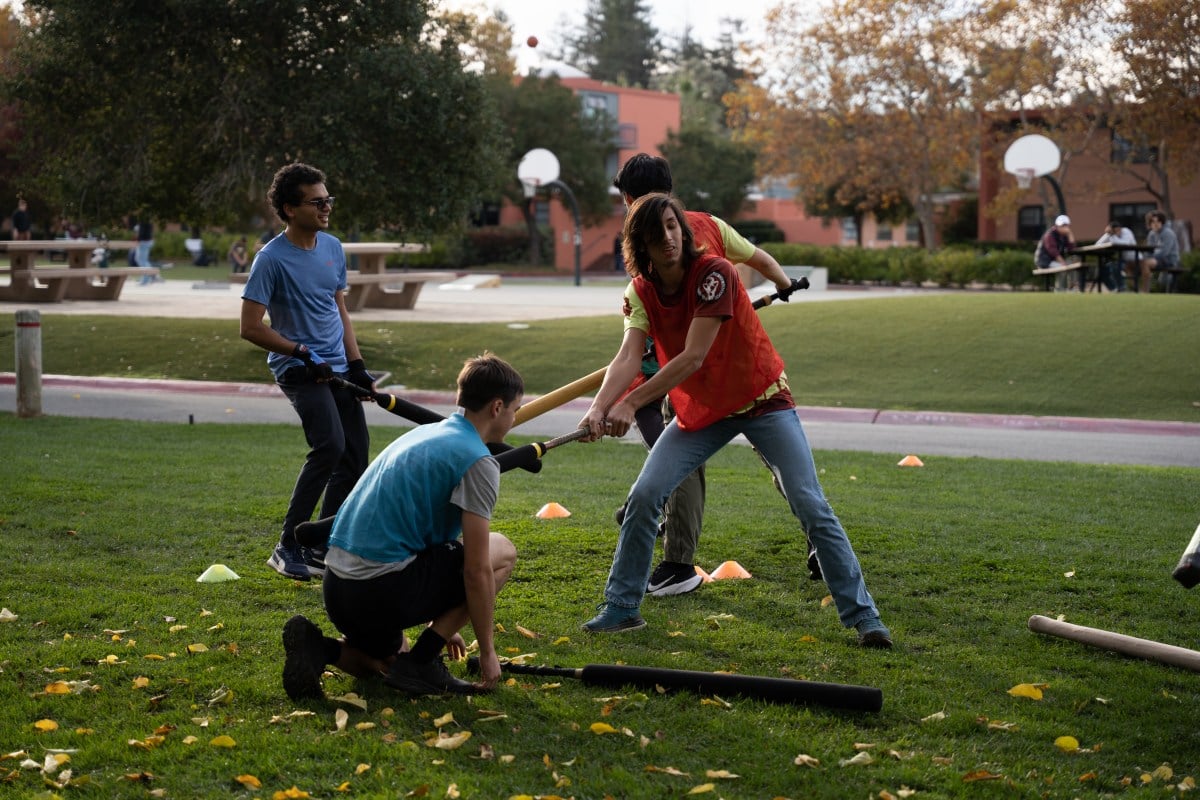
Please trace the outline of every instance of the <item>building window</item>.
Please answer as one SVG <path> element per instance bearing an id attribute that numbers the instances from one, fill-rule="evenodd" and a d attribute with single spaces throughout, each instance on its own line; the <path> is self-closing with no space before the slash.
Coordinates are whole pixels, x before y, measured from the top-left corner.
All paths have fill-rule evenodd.
<path id="1" fill-rule="evenodd" d="M 1117 221 L 1132 231 L 1138 240 L 1143 240 L 1148 232 L 1145 220 L 1146 214 L 1157 209 L 1155 203 L 1125 203 L 1121 204 L 1110 204 L 1109 219 Z"/>
<path id="2" fill-rule="evenodd" d="M 920 224 L 916 221 L 910 221 L 906 223 L 905 240 L 908 242 L 919 243 L 921 239 Z"/>
<path id="3" fill-rule="evenodd" d="M 1138 146 L 1131 140 L 1124 137 L 1114 130 L 1112 134 L 1111 145 L 1111 162 L 1116 163 L 1144 164 L 1157 162 L 1157 147 L 1149 146 Z"/>
<path id="4" fill-rule="evenodd" d="M 858 240 L 858 227 L 854 217 L 845 217 L 841 219 L 842 241 L 848 243 L 856 243 Z"/>
<path id="5" fill-rule="evenodd" d="M 893 229 L 891 225 L 878 224 L 876 231 L 876 241 L 892 242 L 893 238 Z"/>
<path id="6" fill-rule="evenodd" d="M 1036 241 L 1040 239 L 1046 228 L 1044 207 L 1040 206 L 1024 206 L 1018 211 L 1017 230 L 1017 239 L 1023 241 Z"/>
<path id="7" fill-rule="evenodd" d="M 622 149 L 638 149 L 638 129 L 636 124 L 630 123 L 620 123 L 617 127 L 617 146 Z"/>

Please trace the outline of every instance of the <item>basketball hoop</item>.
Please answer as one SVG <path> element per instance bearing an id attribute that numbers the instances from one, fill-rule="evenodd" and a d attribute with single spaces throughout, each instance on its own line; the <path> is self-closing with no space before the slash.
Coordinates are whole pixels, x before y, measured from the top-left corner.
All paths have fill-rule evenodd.
<path id="1" fill-rule="evenodd" d="M 1028 189 L 1031 185 L 1036 172 L 1033 168 L 1018 168 L 1013 171 L 1017 181 L 1018 187 L 1022 189 Z"/>
<path id="2" fill-rule="evenodd" d="M 534 198 L 540 185 L 541 181 L 535 178 L 531 179 L 523 178 L 521 182 L 526 200 L 530 200 Z"/>

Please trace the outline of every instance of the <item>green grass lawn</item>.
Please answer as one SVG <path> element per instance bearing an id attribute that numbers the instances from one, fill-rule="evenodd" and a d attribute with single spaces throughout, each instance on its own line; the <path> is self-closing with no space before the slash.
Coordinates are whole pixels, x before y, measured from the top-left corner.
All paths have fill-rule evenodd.
<path id="1" fill-rule="evenodd" d="M 1195 296 L 1126 294 L 1118 296 L 997 292 L 952 294 L 774 306 L 761 311 L 766 328 L 785 360 L 797 402 L 803 405 L 1200 421 L 1200 310 Z M 512 330 L 502 323 L 358 323 L 356 329 L 367 365 L 409 388 L 451 390 L 462 361 L 488 347 L 521 369 L 530 393 L 545 393 L 607 364 L 620 340 L 619 322 L 606 317 L 533 322 L 526 330 Z M 42 316 L 43 366 L 46 373 L 268 382 L 263 353 L 238 337 L 236 320 L 59 316 L 51 311 Z M 0 329 L 0 370 L 13 370 L 12 328 Z"/>
<path id="2" fill-rule="evenodd" d="M 698 558 L 705 569 L 735 559 L 754 575 L 750 580 L 716 582 L 681 598 L 646 599 L 644 630 L 615 636 L 586 635 L 578 629 L 599 600 L 617 535 L 612 515 L 643 459 L 641 447 L 611 441 L 564 446 L 548 455 L 542 474 L 506 473 L 493 526 L 516 541 L 521 559 L 496 608 L 500 653 L 546 664 L 626 663 L 879 686 L 885 695 L 881 714 L 771 704 L 749 699 L 591 688 L 569 679 L 518 678 L 488 696 L 410 699 L 374 682 L 327 676 L 328 695 L 359 697 L 295 707 L 282 692 L 280 626 L 293 613 L 304 613 L 326 628 L 319 585 L 287 582 L 265 566 L 304 447 L 296 426 L 176 425 L 62 418 L 19 419 L 0 413 L 0 535 L 7 557 L 0 574 L 0 606 L 16 617 L 0 624 L 0 794 L 16 797 L 138 798 L 249 797 L 878 798 L 1175 797 L 1200 771 L 1197 674 L 1031 633 L 1025 623 L 1035 613 L 1190 648 L 1200 645 L 1200 603 L 1168 576 L 1196 523 L 1200 470 L 932 458 L 920 469 L 900 469 L 891 455 L 817 452 L 824 487 L 845 525 L 897 646 L 892 652 L 861 651 L 803 570 L 803 539 L 749 448 L 729 447 L 710 464 L 708 515 Z M 212 563 L 228 564 L 242 579 L 215 585 L 195 580 Z M 538 520 L 533 514 L 551 500 L 573 512 L 565 520 Z M 456 750 L 430 747 L 439 733 L 472 735 Z M 1041 701 L 1009 694 L 1019 684 L 1044 685 Z M 1066 753 L 1054 744 L 1062 735 L 1076 738 L 1080 750 Z M 374 451 L 395 432 L 374 429 Z M 47 757 L 70 759 L 46 770 Z"/>

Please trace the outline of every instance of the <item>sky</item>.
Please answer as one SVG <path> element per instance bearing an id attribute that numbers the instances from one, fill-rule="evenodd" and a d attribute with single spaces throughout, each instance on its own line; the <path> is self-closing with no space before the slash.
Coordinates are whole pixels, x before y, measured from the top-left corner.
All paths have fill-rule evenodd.
<path id="1" fill-rule="evenodd" d="M 588 4 L 588 0 L 435 0 L 435 4 L 447 8 L 465 9 L 485 13 L 498 8 L 504 11 L 512 24 L 517 42 L 524 42 L 531 34 L 539 39 L 538 49 L 533 51 L 522 45 L 519 50 L 519 66 L 522 70 L 539 56 L 538 50 L 559 49 L 561 42 L 557 41 L 557 34 L 564 26 L 577 27 L 582 20 Z M 764 17 L 769 9 L 779 4 L 779 0 L 647 0 L 653 25 L 665 36 L 678 39 L 686 26 L 690 26 L 692 35 L 709 45 L 714 43 L 720 31 L 720 19 L 731 17 L 742 19 L 746 23 L 745 30 L 747 38 L 761 38 Z"/>

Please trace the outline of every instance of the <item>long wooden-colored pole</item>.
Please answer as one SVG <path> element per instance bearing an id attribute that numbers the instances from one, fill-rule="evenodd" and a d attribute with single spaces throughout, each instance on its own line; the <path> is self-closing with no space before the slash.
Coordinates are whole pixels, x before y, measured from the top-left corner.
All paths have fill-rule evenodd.
<path id="1" fill-rule="evenodd" d="M 1032 615 L 1028 622 L 1029 630 L 1052 635 L 1128 655 L 1169 664 L 1200 672 L 1200 653 L 1189 649 L 1107 631 L 1068 623 L 1039 615 Z"/>

